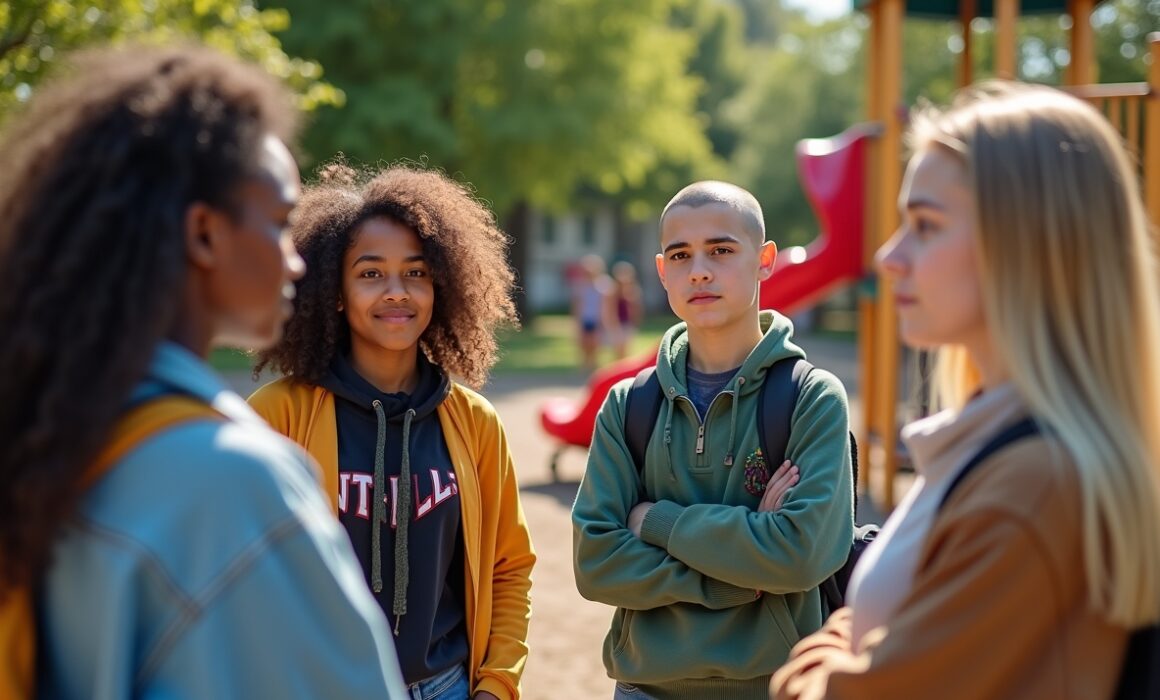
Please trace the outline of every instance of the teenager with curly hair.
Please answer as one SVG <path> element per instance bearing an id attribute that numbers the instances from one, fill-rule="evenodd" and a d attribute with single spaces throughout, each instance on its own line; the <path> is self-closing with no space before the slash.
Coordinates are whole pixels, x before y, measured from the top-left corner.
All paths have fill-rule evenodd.
<path id="1" fill-rule="evenodd" d="M 0 348 L 0 590 L 0 693 L 1 697 L 388 697 L 402 686 L 387 625 L 359 579 L 355 557 L 299 449 L 272 431 L 203 361 L 213 346 L 264 347 L 276 341 L 291 307 L 288 293 L 303 267 L 284 230 L 300 189 L 297 168 L 284 142 L 291 131 L 292 114 L 284 89 L 263 72 L 203 48 L 139 49 L 82 54 L 69 77 L 42 89 L 0 142 L 0 325 L 6 337 Z M 164 406 L 188 412 L 162 429 L 141 427 Z"/>
<path id="2" fill-rule="evenodd" d="M 321 184 L 305 191 L 292 226 L 293 239 L 309 270 L 299 282 L 295 313 L 280 344 L 260 354 L 256 371 L 270 367 L 286 376 L 258 390 L 249 401 L 275 428 L 301 444 L 322 464 L 324 483 L 361 560 L 367 580 L 394 629 L 404 678 L 417 698 L 518 698 L 527 649 L 530 572 L 535 561 L 505 432 L 491 404 L 452 376 L 478 388 L 497 358 L 496 328 L 517 322 L 512 297 L 514 275 L 506 259 L 507 238 L 496 226 L 493 215 L 463 187 L 438 172 L 399 166 L 363 178 L 341 164 L 325 167 Z"/>

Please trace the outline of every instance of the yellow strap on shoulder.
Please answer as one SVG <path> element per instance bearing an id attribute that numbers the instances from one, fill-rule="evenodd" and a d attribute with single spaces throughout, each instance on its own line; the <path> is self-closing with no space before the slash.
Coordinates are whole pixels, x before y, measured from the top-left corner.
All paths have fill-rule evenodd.
<path id="1" fill-rule="evenodd" d="M 104 449 L 81 477 L 83 486 L 89 486 L 100 478 L 129 452 L 150 436 L 174 425 L 198 419 L 217 420 L 223 417 L 205 401 L 182 395 L 165 395 L 149 400 L 127 412 L 116 424 Z"/>
<path id="2" fill-rule="evenodd" d="M 116 424 L 105 447 L 82 476 L 82 486 L 87 488 L 102 477 L 129 452 L 151 436 L 171 426 L 198 419 L 217 420 L 222 416 L 204 401 L 181 395 L 165 395 L 146 402 L 128 411 Z M 0 698 L 7 700 L 32 700 L 34 695 L 36 632 L 31 592 L 26 586 L 9 591 L 0 602 Z"/>

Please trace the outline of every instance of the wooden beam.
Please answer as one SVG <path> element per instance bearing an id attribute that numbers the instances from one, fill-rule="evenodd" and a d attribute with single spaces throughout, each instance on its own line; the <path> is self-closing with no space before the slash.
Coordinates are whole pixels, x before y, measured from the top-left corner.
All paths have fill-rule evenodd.
<path id="1" fill-rule="evenodd" d="M 866 72 L 867 82 L 867 93 L 866 97 L 867 115 L 870 120 L 876 121 L 881 119 L 880 107 L 881 89 L 881 52 L 882 38 L 881 9 L 879 1 L 869 5 L 866 10 L 870 24 L 867 35 L 868 44 Z"/>
<path id="2" fill-rule="evenodd" d="M 995 73 L 997 77 L 1005 79 L 1014 79 L 1018 76 L 1017 65 L 1018 56 L 1017 37 L 1017 23 L 1020 10 L 1020 0 L 995 0 L 994 4 L 995 20 Z"/>
<path id="3" fill-rule="evenodd" d="M 872 492 L 872 473 L 871 435 L 880 434 L 875 419 L 875 398 L 878 391 L 876 351 L 877 306 L 873 288 L 862 288 L 858 300 L 859 327 L 858 332 L 859 379 L 862 431 L 859 435 L 859 483 L 854 487 L 866 495 Z M 867 157 L 864 164 L 863 193 L 866 226 L 863 235 L 863 261 L 865 274 L 873 275 L 873 256 L 878 246 L 877 211 L 880 204 L 880 163 L 883 154 L 881 140 L 876 138 L 867 143 Z M 881 105 L 881 16 L 879 3 L 873 3 L 865 10 L 870 23 L 867 34 L 866 112 L 868 121 L 883 124 Z"/>
<path id="4" fill-rule="evenodd" d="M 1140 127 L 1139 127 L 1141 108 L 1141 98 L 1137 97 L 1129 97 L 1125 98 L 1126 106 L 1126 122 L 1124 130 L 1128 148 L 1135 163 L 1141 163 L 1140 154 Z"/>
<path id="5" fill-rule="evenodd" d="M 1144 168 L 1144 186 L 1146 207 L 1153 226 L 1160 226 L 1160 33 L 1153 32 L 1148 37 L 1151 59 L 1151 65 L 1149 71 L 1149 83 L 1151 90 L 1146 102 L 1144 144 L 1145 153 Z"/>
<path id="6" fill-rule="evenodd" d="M 1094 0 L 1069 0 L 1069 13 L 1072 23 L 1070 38 L 1071 43 L 1070 60 L 1066 74 L 1066 83 L 1070 85 L 1086 85 L 1093 84 L 1097 81 L 1096 71 L 1097 65 L 1094 52 L 1094 41 L 1091 17 L 1094 7 Z"/>
<path id="7" fill-rule="evenodd" d="M 971 24 L 973 20 L 977 15 L 977 0 L 960 0 L 960 15 L 961 35 L 963 47 L 958 66 L 958 86 L 963 87 L 971 84 L 973 77 L 972 37 Z"/>
<path id="8" fill-rule="evenodd" d="M 879 173 L 878 181 L 879 193 L 876 209 L 876 249 L 892 235 L 898 224 L 896 199 L 901 180 L 902 134 L 903 125 L 902 100 L 902 64 L 901 45 L 904 16 L 904 0 L 880 0 L 879 21 L 881 25 L 880 64 L 880 105 L 883 128 L 878 161 Z M 899 360 L 899 342 L 897 332 L 897 316 L 889 280 L 880 276 L 876 304 L 874 341 L 876 345 L 875 416 L 878 427 L 883 460 L 883 506 L 888 511 L 894 507 L 894 482 L 897 470 L 898 435 L 897 414 Z"/>

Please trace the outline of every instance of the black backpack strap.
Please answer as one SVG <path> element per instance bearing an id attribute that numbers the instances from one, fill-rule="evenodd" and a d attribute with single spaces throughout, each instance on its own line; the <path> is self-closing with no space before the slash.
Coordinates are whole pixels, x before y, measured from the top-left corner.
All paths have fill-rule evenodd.
<path id="1" fill-rule="evenodd" d="M 758 408 L 759 439 L 763 454 L 767 456 L 767 465 L 771 472 L 775 471 L 786 458 L 786 450 L 791 429 L 792 414 L 806 380 L 814 365 L 802 358 L 785 358 L 772 365 L 766 378 Z M 857 510 L 858 464 L 858 448 L 854 434 L 850 430 L 848 437 L 853 486 L 853 507 Z M 776 391 L 766 389 L 772 383 L 777 385 Z M 791 381 L 787 382 L 785 376 L 788 372 Z"/>
<path id="2" fill-rule="evenodd" d="M 627 395 L 625 408 L 624 429 L 626 445 L 635 465 L 638 475 L 643 475 L 646 449 L 657 420 L 664 397 L 659 381 L 656 376 L 655 367 L 648 367 L 638 373 Z"/>
<path id="3" fill-rule="evenodd" d="M 1130 636 L 1115 695 L 1115 700 L 1153 700 L 1160 696 L 1160 625 L 1154 624 L 1135 630 Z"/>
<path id="4" fill-rule="evenodd" d="M 857 514 L 858 507 L 859 470 L 858 445 L 854 433 L 849 431 L 848 436 L 851 461 L 852 488 L 852 500 L 854 509 Z"/>
<path id="5" fill-rule="evenodd" d="M 800 391 L 808 374 L 813 368 L 812 364 L 799 356 L 779 360 L 768 369 L 760 393 L 757 411 L 757 421 L 760 446 L 771 475 L 785 459 L 791 424 L 792 414 Z"/>
<path id="6" fill-rule="evenodd" d="M 759 399 L 757 416 L 761 448 L 771 473 L 777 469 L 786 458 L 786 451 L 792 424 L 792 415 L 798 398 L 809 374 L 815 366 L 799 357 L 780 360 L 769 368 Z M 844 566 L 845 578 L 839 581 L 836 577 L 840 572 L 828 577 L 818 586 L 826 614 L 841 607 L 846 583 L 857 557 L 873 539 L 877 531 L 876 527 L 860 540 L 858 532 L 851 548 L 857 554 Z M 855 472 L 855 499 L 856 495 L 856 461 L 851 464 Z M 857 449 L 851 441 L 849 448 L 852 453 Z"/>
<path id="7" fill-rule="evenodd" d="M 969 473 L 991 456 L 1010 444 L 1025 438 L 1040 434 L 1040 429 L 1033 419 L 1028 417 L 1010 426 L 994 436 L 973 456 L 955 476 L 944 493 L 939 505 L 939 511 L 945 505 L 951 495 Z"/>

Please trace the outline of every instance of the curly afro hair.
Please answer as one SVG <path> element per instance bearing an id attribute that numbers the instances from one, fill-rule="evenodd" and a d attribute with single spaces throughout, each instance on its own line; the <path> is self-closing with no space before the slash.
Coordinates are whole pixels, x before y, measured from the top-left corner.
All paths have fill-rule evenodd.
<path id="1" fill-rule="evenodd" d="M 515 276 L 506 256 L 509 239 L 497 226 L 493 213 L 465 187 L 439 172 L 410 165 L 396 165 L 375 173 L 359 173 L 339 161 L 322 167 L 320 183 L 306 189 L 292 218 L 291 233 L 308 270 L 298 284 L 294 313 L 279 344 L 258 354 L 255 376 L 268 367 L 311 385 L 322 382 L 336 353 L 349 351 L 351 331 L 345 315 L 335 307 L 342 290 L 342 262 L 362 222 L 382 216 L 412 229 L 420 238 L 424 257 L 432 275 L 436 299 L 430 324 L 419 339 L 420 348 L 433 363 L 475 389 L 481 387 L 498 358 L 497 329 L 502 326 L 519 327 L 513 297 Z"/>

